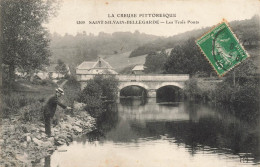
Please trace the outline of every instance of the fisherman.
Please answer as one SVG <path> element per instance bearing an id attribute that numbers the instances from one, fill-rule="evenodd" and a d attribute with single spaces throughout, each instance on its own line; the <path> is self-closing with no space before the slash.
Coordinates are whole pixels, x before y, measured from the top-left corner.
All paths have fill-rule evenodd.
<path id="1" fill-rule="evenodd" d="M 44 114 L 45 128 L 45 132 L 48 137 L 52 136 L 51 135 L 51 122 L 54 116 L 57 106 L 58 105 L 64 109 L 72 110 L 71 109 L 73 108 L 69 107 L 68 107 L 60 102 L 59 99 L 63 94 L 64 96 L 64 92 L 61 88 L 57 88 L 56 90 L 56 94 L 52 96 L 48 99 L 46 104 L 45 105 L 43 109 L 44 109 Z"/>

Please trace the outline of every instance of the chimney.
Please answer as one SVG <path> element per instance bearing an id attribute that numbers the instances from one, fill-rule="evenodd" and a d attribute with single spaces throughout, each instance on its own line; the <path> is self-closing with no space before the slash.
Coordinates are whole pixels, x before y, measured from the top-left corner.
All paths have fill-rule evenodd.
<path id="1" fill-rule="evenodd" d="M 99 67 L 101 67 L 101 58 L 99 56 L 98 64 L 99 62 Z"/>

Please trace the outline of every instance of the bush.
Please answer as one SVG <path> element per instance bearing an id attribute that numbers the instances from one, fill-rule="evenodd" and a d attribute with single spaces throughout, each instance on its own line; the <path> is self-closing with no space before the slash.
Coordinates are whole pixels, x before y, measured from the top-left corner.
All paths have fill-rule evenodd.
<path id="1" fill-rule="evenodd" d="M 80 101 L 87 104 L 90 96 L 91 97 L 92 97 L 96 99 L 101 99 L 102 94 L 102 90 L 100 85 L 98 84 L 93 80 L 89 80 L 88 82 L 87 80 L 87 86 L 83 89 L 81 93 L 80 92 L 79 101 Z"/>
<path id="2" fill-rule="evenodd" d="M 102 75 L 98 75 L 94 78 L 94 82 L 100 86 L 102 93 L 102 98 L 106 98 L 104 99 L 112 101 L 116 100 L 117 96 L 118 88 L 118 81 L 115 77 L 111 76 L 107 77 L 103 77 Z"/>
<path id="3" fill-rule="evenodd" d="M 13 114 L 17 114 L 20 108 L 33 103 L 40 99 L 38 99 L 31 95 L 27 95 L 20 93 L 16 93 L 12 92 L 14 93 L 10 93 L 6 96 L 2 96 L 2 115 L 3 117 L 7 117 Z"/>
<path id="4" fill-rule="evenodd" d="M 215 93 L 214 92 L 215 96 L 216 102 L 223 104 L 225 104 L 229 105 L 231 102 L 231 97 L 235 89 L 239 89 L 232 86 L 232 85 L 226 82 L 221 82 L 223 83 L 219 83 L 216 88 Z"/>
<path id="5" fill-rule="evenodd" d="M 32 84 L 37 85 L 48 86 L 52 86 L 57 84 L 55 83 L 50 79 L 44 79 L 34 78 L 32 82 Z"/>
<path id="6" fill-rule="evenodd" d="M 14 91 L 7 91 L 5 92 L 5 96 L 2 96 L 1 110 L 0 110 L 2 117 L 6 118 L 10 118 L 14 115 L 20 114 L 19 113 L 20 108 L 36 103 L 44 103 L 46 98 L 50 96 L 50 90 L 44 89 L 43 90 L 39 89 L 40 90 L 35 92 L 31 91 L 18 91 L 20 92 Z M 34 108 L 37 109 L 37 108 L 38 107 Z"/>
<path id="7" fill-rule="evenodd" d="M 215 91 L 216 101 L 217 101 L 219 105 L 221 105 L 225 107 L 227 106 L 232 109 L 232 113 L 233 113 L 238 117 L 249 122 L 254 121 L 258 118 L 260 114 L 259 112 L 260 94 L 259 85 L 259 81 L 253 79 L 248 79 L 244 78 L 243 84 L 238 84 L 238 83 L 235 85 L 231 84 L 231 82 L 229 78 L 228 79 L 218 84 L 216 89 Z"/>
<path id="8" fill-rule="evenodd" d="M 80 94 L 78 102 L 79 101 L 86 104 L 86 108 L 85 109 L 89 112 L 91 116 L 96 117 L 97 117 L 103 112 L 102 109 L 102 101 L 101 99 L 102 91 L 101 87 L 97 84 L 96 84 L 94 80 L 89 80 L 87 83 L 87 85 Z"/>
<path id="9" fill-rule="evenodd" d="M 92 79 L 87 81 L 87 85 L 82 91 L 79 95 L 78 101 L 86 104 L 87 105 L 85 109 L 93 116 L 95 117 L 99 117 L 104 111 L 103 100 L 110 100 L 114 101 L 117 97 L 117 89 L 118 84 L 117 80 L 113 77 L 109 77 L 97 76 Z"/>
<path id="10" fill-rule="evenodd" d="M 203 94 L 202 90 L 198 87 L 197 79 L 193 78 L 189 79 L 191 80 L 185 82 L 185 86 L 184 91 L 185 96 L 188 97 L 189 100 L 192 101 L 196 101 L 202 98 Z"/>
<path id="11" fill-rule="evenodd" d="M 221 83 L 219 83 L 216 89 L 215 93 L 217 102 L 224 104 L 231 104 L 238 107 L 245 106 L 245 105 L 250 106 L 257 107 L 259 104 L 260 95 L 259 88 L 259 84 L 257 81 L 253 80 L 248 80 L 246 81 L 242 84 L 237 84 L 235 85 L 231 84 L 229 80 L 227 78 L 227 80 Z"/>
<path id="12" fill-rule="evenodd" d="M 146 57 L 144 66 L 146 67 L 145 70 L 146 73 L 161 73 L 163 71 L 163 67 L 167 59 L 168 55 L 165 50 L 163 50 L 159 53 L 154 52 L 147 55 Z"/>
<path id="13" fill-rule="evenodd" d="M 90 115 L 96 118 L 100 116 L 105 110 L 103 109 L 102 100 L 98 98 L 92 96 L 92 97 L 87 95 L 85 98 L 86 102 L 87 100 L 87 106 L 86 104 L 85 110 L 89 112 Z"/>
<path id="14" fill-rule="evenodd" d="M 38 101 L 29 105 L 27 105 L 19 109 L 19 112 L 20 120 L 26 122 L 36 123 L 40 121 L 43 121 L 43 103 L 41 103 Z"/>

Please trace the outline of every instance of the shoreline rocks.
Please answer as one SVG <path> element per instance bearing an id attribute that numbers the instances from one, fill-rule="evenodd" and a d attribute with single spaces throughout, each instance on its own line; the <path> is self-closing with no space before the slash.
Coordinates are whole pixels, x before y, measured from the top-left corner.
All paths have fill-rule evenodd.
<path id="1" fill-rule="evenodd" d="M 72 142 L 74 138 L 92 131 L 95 129 L 96 120 L 92 117 L 85 111 L 81 110 L 77 110 L 77 113 L 72 114 L 75 116 L 65 115 L 63 119 L 59 121 L 59 124 L 52 128 L 52 133 L 53 137 L 48 138 L 45 133 L 44 124 L 41 122 L 37 123 L 33 123 L 27 122 L 26 123 L 20 122 L 18 117 L 10 119 L 2 119 L 2 122 L 0 134 L 0 166 L 32 166 L 32 162 L 39 160 L 49 155 L 60 146 Z"/>

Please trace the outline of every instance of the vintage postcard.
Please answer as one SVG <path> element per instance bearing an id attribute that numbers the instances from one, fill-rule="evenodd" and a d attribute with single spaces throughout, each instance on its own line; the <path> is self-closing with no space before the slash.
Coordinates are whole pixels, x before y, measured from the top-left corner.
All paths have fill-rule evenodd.
<path id="1" fill-rule="evenodd" d="M 260 4 L 259 0 L 223 0 L 217 1 L 201 0 L 68 0 L 0 0 L 1 73 L 0 166 L 73 167 L 226 167 L 260 166 Z"/>

